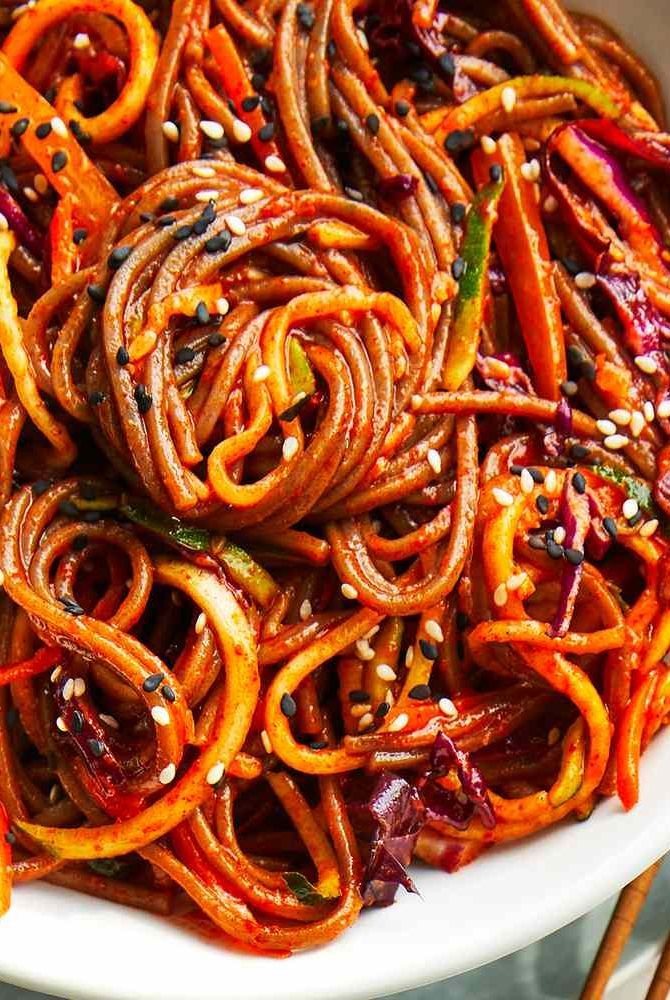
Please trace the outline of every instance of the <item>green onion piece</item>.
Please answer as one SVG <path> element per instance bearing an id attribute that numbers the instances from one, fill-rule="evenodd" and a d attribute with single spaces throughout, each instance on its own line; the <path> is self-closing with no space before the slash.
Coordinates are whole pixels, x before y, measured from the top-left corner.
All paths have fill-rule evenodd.
<path id="1" fill-rule="evenodd" d="M 304 349 L 297 336 L 291 336 L 288 344 L 289 366 L 288 364 L 292 390 L 294 396 L 303 392 L 309 398 L 316 390 L 316 383 L 313 371 Z"/>
<path id="2" fill-rule="evenodd" d="M 279 587 L 270 574 L 250 557 L 244 549 L 220 536 L 213 536 L 211 550 L 213 555 L 222 563 L 233 582 L 237 584 L 258 604 L 264 608 L 268 607 L 279 593 Z"/>
<path id="3" fill-rule="evenodd" d="M 128 500 L 119 507 L 120 512 L 131 521 L 184 547 L 196 551 L 210 551 L 211 536 L 207 529 L 188 524 L 175 517 L 166 514 L 138 501 Z"/>
<path id="4" fill-rule="evenodd" d="M 651 490 L 645 482 L 619 468 L 605 465 L 595 465 L 592 470 L 602 478 L 622 488 L 629 498 L 636 500 L 640 508 L 648 513 L 657 514 Z"/>
<path id="5" fill-rule="evenodd" d="M 325 897 L 320 894 L 314 886 L 304 875 L 299 872 L 285 872 L 283 877 L 288 887 L 293 894 L 299 901 L 308 905 L 320 905 L 327 901 Z"/>

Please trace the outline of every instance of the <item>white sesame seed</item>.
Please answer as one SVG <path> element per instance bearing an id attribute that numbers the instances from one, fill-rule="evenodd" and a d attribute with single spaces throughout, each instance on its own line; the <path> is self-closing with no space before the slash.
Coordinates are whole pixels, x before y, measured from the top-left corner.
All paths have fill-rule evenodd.
<path id="1" fill-rule="evenodd" d="M 388 730 L 395 733 L 400 731 L 406 727 L 409 721 L 409 717 L 408 714 L 403 712 L 398 714 L 390 723 L 388 726 Z"/>
<path id="2" fill-rule="evenodd" d="M 622 509 L 623 516 L 628 520 L 633 518 L 639 513 L 639 504 L 634 498 L 628 498 L 623 502 Z"/>
<path id="3" fill-rule="evenodd" d="M 358 592 L 355 587 L 348 583 L 343 583 L 341 586 L 341 593 L 345 598 L 350 600 L 354 600 L 358 598 Z"/>
<path id="4" fill-rule="evenodd" d="M 634 438 L 637 438 L 641 433 L 645 426 L 646 422 L 644 416 L 641 412 L 636 410 L 632 413 L 630 427 L 631 432 Z"/>
<path id="5" fill-rule="evenodd" d="M 599 431 L 604 435 L 608 435 L 615 434 L 617 429 L 615 423 L 608 419 L 600 419 L 596 421 L 596 426 Z"/>
<path id="6" fill-rule="evenodd" d="M 290 436 L 284 440 L 282 447 L 282 458 L 287 462 L 294 458 L 299 449 L 299 443 L 296 437 Z"/>
<path id="7" fill-rule="evenodd" d="M 667 419 L 670 415 L 670 399 L 665 399 L 660 402 L 656 408 L 656 414 L 659 419 Z"/>
<path id="8" fill-rule="evenodd" d="M 405 658 L 405 665 L 408 669 L 411 668 L 414 659 L 415 653 L 415 649 L 413 645 L 408 647 L 406 651 Z"/>
<path id="9" fill-rule="evenodd" d="M 164 136 L 169 142 L 176 143 L 179 141 L 180 135 L 179 129 L 177 125 L 174 121 L 169 120 L 162 122 L 162 131 Z"/>
<path id="10" fill-rule="evenodd" d="M 454 718 L 458 715 L 458 711 L 453 701 L 447 697 L 444 697 L 439 700 L 438 705 L 441 712 L 448 718 Z"/>
<path id="11" fill-rule="evenodd" d="M 627 426 L 631 420 L 631 414 L 629 410 L 621 408 L 615 409 L 609 412 L 609 418 L 616 424 L 620 426 Z"/>
<path id="12" fill-rule="evenodd" d="M 374 651 L 366 639 L 360 639 L 355 642 L 356 654 L 360 660 L 368 661 L 374 658 Z"/>
<path id="13" fill-rule="evenodd" d="M 233 136 L 236 141 L 240 143 L 245 143 L 249 141 L 252 134 L 251 129 L 248 124 L 239 119 L 235 119 L 232 126 Z"/>
<path id="14" fill-rule="evenodd" d="M 368 641 L 371 639 L 378 633 L 380 629 L 380 625 L 375 625 L 369 629 L 367 633 L 362 637 Z"/>
<path id="15" fill-rule="evenodd" d="M 376 666 L 376 675 L 382 680 L 391 682 L 397 679 L 397 675 L 391 666 L 385 663 L 381 663 Z"/>
<path id="16" fill-rule="evenodd" d="M 652 536 L 656 531 L 659 525 L 659 521 L 656 519 L 651 519 L 643 524 L 640 529 L 639 534 L 643 537 L 647 538 Z"/>
<path id="17" fill-rule="evenodd" d="M 427 454 L 427 460 L 433 472 L 437 475 L 441 474 L 442 468 L 441 456 L 435 448 L 429 448 Z"/>
<path id="18" fill-rule="evenodd" d="M 653 404 L 650 400 L 646 400 L 643 406 L 643 414 L 647 422 L 650 423 L 655 419 L 655 412 Z"/>
<path id="19" fill-rule="evenodd" d="M 557 487 L 557 479 L 555 471 L 556 470 L 550 469 L 547 473 L 545 477 L 545 482 L 544 484 L 545 492 L 549 494 L 553 494 Z"/>
<path id="20" fill-rule="evenodd" d="M 215 785 L 222 779 L 225 769 L 224 762 L 218 762 L 212 766 L 207 773 L 206 780 L 209 785 Z"/>
<path id="21" fill-rule="evenodd" d="M 627 446 L 630 440 L 626 436 L 619 434 L 613 434 L 604 438 L 603 443 L 605 447 L 611 450 L 619 450 Z"/>
<path id="22" fill-rule="evenodd" d="M 519 572 L 521 573 L 510 576 L 506 582 L 506 585 L 508 592 L 513 592 L 519 589 L 524 584 L 528 577 L 526 571 Z"/>
<path id="23" fill-rule="evenodd" d="M 229 309 L 229 304 L 228 300 L 224 297 L 219 297 L 216 301 L 216 310 L 219 315 L 224 316 L 228 313 Z"/>
<path id="24" fill-rule="evenodd" d="M 364 51 L 367 52 L 369 51 L 369 45 L 367 37 L 362 29 L 359 26 L 356 30 L 356 34 L 360 44 Z"/>
<path id="25" fill-rule="evenodd" d="M 84 678 L 80 677 L 74 678 L 73 688 L 73 692 L 76 697 L 82 697 L 86 690 L 86 684 Z"/>
<path id="26" fill-rule="evenodd" d="M 217 174 L 213 167 L 205 165 L 198 165 L 193 166 L 192 171 L 194 175 L 204 179 L 212 178 Z"/>
<path id="27" fill-rule="evenodd" d="M 119 724 L 115 717 L 104 713 L 100 713 L 99 717 L 101 721 L 114 730 L 119 728 Z"/>
<path id="28" fill-rule="evenodd" d="M 198 617 L 195 624 L 194 630 L 197 635 L 202 634 L 207 623 L 207 618 L 204 612 L 201 612 Z"/>
<path id="29" fill-rule="evenodd" d="M 258 188 L 246 188 L 241 191 L 239 196 L 240 202 L 244 205 L 250 205 L 262 199 L 264 195 L 263 191 Z"/>
<path id="30" fill-rule="evenodd" d="M 222 139 L 224 135 L 224 131 L 223 127 L 219 122 L 205 119 L 200 121 L 200 128 L 204 135 L 213 140 L 218 140 Z"/>
<path id="31" fill-rule="evenodd" d="M 548 195 L 544 202 L 544 208 L 547 213 L 552 214 L 558 210 L 559 204 L 556 198 L 552 195 Z"/>
<path id="32" fill-rule="evenodd" d="M 528 494 L 532 493 L 535 487 L 535 483 L 529 469 L 524 467 L 521 472 L 520 477 L 520 483 L 523 494 Z"/>
<path id="33" fill-rule="evenodd" d="M 62 695 L 65 702 L 70 701 L 74 693 L 74 681 L 72 678 L 68 678 L 65 683 L 62 690 Z"/>
<path id="34" fill-rule="evenodd" d="M 57 665 L 50 675 L 50 679 L 52 683 L 56 683 L 61 675 L 62 671 L 62 665 Z"/>
<path id="35" fill-rule="evenodd" d="M 267 754 L 271 754 L 273 752 L 271 743 L 270 738 L 266 730 L 263 729 L 260 735 L 262 744 Z"/>
<path id="36" fill-rule="evenodd" d="M 549 732 L 547 738 L 547 742 L 548 746 L 553 746 L 559 741 L 560 737 L 560 730 L 556 727 L 552 727 Z"/>
<path id="37" fill-rule="evenodd" d="M 286 171 L 286 166 L 283 160 L 278 156 L 274 154 L 270 154 L 264 161 L 265 168 L 272 173 L 282 173 Z"/>
<path id="38" fill-rule="evenodd" d="M 170 722 L 170 717 L 169 713 L 165 707 L 161 705 L 152 707 L 151 712 L 152 718 L 157 725 L 163 727 L 168 726 Z"/>
<path id="39" fill-rule="evenodd" d="M 505 583 L 500 583 L 495 589 L 493 597 L 494 604 L 499 607 L 503 607 L 507 603 L 508 597 L 507 587 Z"/>
<path id="40" fill-rule="evenodd" d="M 444 641 L 444 636 L 443 631 L 439 623 L 434 619 L 428 619 L 425 624 L 424 628 L 427 636 L 436 642 L 440 643 Z"/>
<path id="41" fill-rule="evenodd" d="M 513 87 L 504 87 L 501 94 L 501 103 L 504 110 L 509 113 L 512 112 L 517 102 L 517 94 Z"/>
<path id="42" fill-rule="evenodd" d="M 66 126 L 62 119 L 58 116 L 53 116 L 50 123 L 55 135 L 63 139 L 68 139 L 68 131 Z"/>
<path id="43" fill-rule="evenodd" d="M 49 188 L 49 184 L 46 177 L 40 173 L 36 173 L 34 179 L 33 183 L 38 194 L 42 195 L 46 194 Z"/>
<path id="44" fill-rule="evenodd" d="M 4 214 L 0 212 L 0 231 L 7 231 L 9 227 L 7 219 Z"/>
<path id="45" fill-rule="evenodd" d="M 513 496 L 506 490 L 499 487 L 494 487 L 492 491 L 493 497 L 500 506 L 507 507 L 511 506 L 513 504 L 514 500 Z"/>
<path id="46" fill-rule="evenodd" d="M 36 190 L 31 187 L 27 186 L 23 188 L 23 193 L 26 198 L 33 203 L 35 203 L 39 200 L 39 196 Z"/>
<path id="47" fill-rule="evenodd" d="M 304 599 L 300 606 L 299 612 L 299 616 L 302 621 L 305 621 L 311 617 L 312 613 L 312 605 L 309 599 Z"/>
<path id="48" fill-rule="evenodd" d="M 488 155 L 492 155 L 496 151 L 497 147 L 497 143 L 492 137 L 488 135 L 484 135 L 481 139 L 481 146 L 484 153 Z"/>
<path id="49" fill-rule="evenodd" d="M 65 733 L 68 732 L 67 726 L 64 720 L 61 716 L 58 716 L 56 720 L 56 726 L 60 731 Z"/>
<path id="50" fill-rule="evenodd" d="M 74 48 L 80 50 L 86 48 L 90 45 L 90 39 L 88 34 L 84 32 L 79 32 L 74 35 L 73 44 Z"/>
<path id="51" fill-rule="evenodd" d="M 587 290 L 593 288 L 596 283 L 596 279 L 595 275 L 589 272 L 580 272 L 575 277 L 575 285 L 582 290 Z"/>
<path id="52" fill-rule="evenodd" d="M 176 767 L 174 763 L 171 762 L 163 768 L 159 774 L 159 782 L 164 785 L 170 784 L 174 780 L 176 773 Z"/>
<path id="53" fill-rule="evenodd" d="M 242 236 L 246 231 L 246 226 L 243 220 L 234 215 L 230 215 L 225 218 L 226 227 L 236 236 Z"/>
<path id="54" fill-rule="evenodd" d="M 363 714 L 358 721 L 358 727 L 359 731 L 363 731 L 373 724 L 374 720 L 374 717 L 370 711 Z"/>
<path id="55" fill-rule="evenodd" d="M 635 364 L 641 371 L 647 374 L 652 374 L 656 373 L 658 367 L 656 361 L 648 355 L 640 355 L 635 357 Z"/>
<path id="56" fill-rule="evenodd" d="M 529 182 L 536 182 L 540 176 L 540 166 L 537 159 L 533 159 L 530 161 L 522 164 L 520 168 L 521 175 Z"/>
<path id="57" fill-rule="evenodd" d="M 564 527 L 559 525 L 554 531 L 554 540 L 557 544 L 561 544 L 565 541 L 566 535 L 566 531 Z"/>
<path id="58" fill-rule="evenodd" d="M 269 377 L 271 373 L 271 369 L 268 365 L 262 364 L 255 369 L 252 376 L 252 381 L 255 383 L 260 383 L 264 381 Z"/>
<path id="59" fill-rule="evenodd" d="M 218 195 L 218 191 L 214 189 L 204 189 L 195 193 L 195 200 L 199 202 L 203 202 L 216 201 Z"/>
<path id="60" fill-rule="evenodd" d="M 411 405 L 414 410 L 420 407 L 423 401 L 423 396 L 420 394 L 413 394 L 411 397 Z"/>

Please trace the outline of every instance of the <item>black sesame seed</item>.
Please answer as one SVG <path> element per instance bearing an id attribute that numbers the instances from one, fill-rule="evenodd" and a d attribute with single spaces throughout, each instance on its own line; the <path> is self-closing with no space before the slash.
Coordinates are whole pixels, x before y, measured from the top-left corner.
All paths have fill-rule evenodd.
<path id="1" fill-rule="evenodd" d="M 185 224 L 178 227 L 175 230 L 172 235 L 175 240 L 183 240 L 191 236 L 193 231 L 193 227 L 189 224 Z"/>
<path id="2" fill-rule="evenodd" d="M 193 233 L 196 235 L 203 235 L 209 226 L 209 222 L 201 216 L 193 225 Z"/>
<path id="3" fill-rule="evenodd" d="M 98 284 L 89 284 L 87 287 L 87 292 L 92 301 L 98 304 L 104 303 L 106 298 L 106 291 L 104 287 Z"/>
<path id="4" fill-rule="evenodd" d="M 584 494 L 586 487 L 586 482 L 584 476 L 578 472 L 573 476 L 572 480 L 572 484 L 574 488 L 578 494 Z"/>
<path id="5" fill-rule="evenodd" d="M 539 469 L 532 467 L 528 467 L 528 471 L 531 476 L 533 480 L 536 484 L 543 484 L 545 479 L 544 474 Z"/>
<path id="6" fill-rule="evenodd" d="M 586 446 L 576 443 L 571 446 L 570 450 L 570 454 L 572 458 L 579 461 L 586 459 L 589 455 L 589 450 Z"/>
<path id="7" fill-rule="evenodd" d="M 418 684 L 411 688 L 408 694 L 409 698 L 416 700 L 428 700 L 431 696 L 431 690 L 428 684 Z"/>
<path id="8" fill-rule="evenodd" d="M 538 495 L 535 502 L 538 510 L 541 514 L 546 515 L 548 511 L 549 507 L 549 503 L 548 498 L 542 495 Z"/>
<path id="9" fill-rule="evenodd" d="M 215 220 L 216 216 L 216 211 L 214 206 L 214 202 L 210 200 L 205 207 L 200 215 L 200 219 L 209 224 Z"/>
<path id="10" fill-rule="evenodd" d="M 79 534 L 73 538 L 72 543 L 72 548 L 76 551 L 83 551 L 88 544 L 89 540 L 87 534 Z"/>
<path id="11" fill-rule="evenodd" d="M 348 693 L 348 698 L 351 703 L 358 704 L 363 704 L 370 701 L 370 694 L 362 689 L 353 689 Z"/>
<path id="12" fill-rule="evenodd" d="M 176 223 L 176 218 L 171 215 L 167 215 L 161 217 L 156 220 L 156 227 L 166 227 L 171 226 Z"/>
<path id="13" fill-rule="evenodd" d="M 28 118 L 24 117 L 14 122 L 10 130 L 12 134 L 15 138 L 18 138 L 24 134 L 29 126 L 30 122 Z"/>
<path id="14" fill-rule="evenodd" d="M 544 539 L 541 535 L 530 535 L 528 538 L 528 543 L 531 548 L 539 550 L 542 550 L 546 548 L 546 543 Z"/>
<path id="15" fill-rule="evenodd" d="M 307 3 L 299 3 L 296 9 L 297 18 L 300 26 L 309 31 L 313 28 L 316 18 L 313 10 Z"/>
<path id="16" fill-rule="evenodd" d="M 466 262 L 460 255 L 453 260 L 451 267 L 451 272 L 454 280 L 459 281 L 464 275 L 466 268 Z"/>
<path id="17" fill-rule="evenodd" d="M 173 689 L 169 685 L 165 685 L 161 688 L 161 692 L 167 702 L 174 703 L 176 699 L 176 695 Z"/>
<path id="18" fill-rule="evenodd" d="M 47 137 L 52 132 L 52 127 L 50 122 L 39 123 L 35 130 L 35 133 L 38 139 L 43 139 Z"/>
<path id="19" fill-rule="evenodd" d="M 93 406 L 98 406 L 102 404 L 106 399 L 106 394 L 100 390 L 96 390 L 90 394 L 88 398 L 89 404 Z"/>
<path id="20" fill-rule="evenodd" d="M 196 355 L 194 350 L 188 347 L 182 347 L 175 353 L 175 360 L 177 364 L 185 364 L 190 362 L 194 359 Z"/>
<path id="21" fill-rule="evenodd" d="M 406 117 L 411 109 L 410 104 L 406 101 L 400 100 L 395 102 L 395 113 L 400 117 Z"/>
<path id="22" fill-rule="evenodd" d="M 90 141 L 91 137 L 89 133 L 85 132 L 79 121 L 72 119 L 68 123 L 72 133 L 80 144 Z"/>
<path id="23" fill-rule="evenodd" d="M 209 238 L 204 245 L 205 251 L 208 253 L 214 253 L 222 251 L 227 251 L 231 244 L 232 240 L 231 234 L 226 230 L 217 235 Z"/>
<path id="24" fill-rule="evenodd" d="M 261 98 L 260 106 L 266 116 L 271 116 L 274 112 L 273 104 L 270 98 L 266 93 Z"/>
<path id="25" fill-rule="evenodd" d="M 197 322 L 201 325 L 207 325 L 210 321 L 210 314 L 206 304 L 204 301 L 200 301 L 197 305 L 195 315 Z"/>
<path id="26" fill-rule="evenodd" d="M 57 91 L 55 86 L 51 86 L 46 90 L 44 94 L 44 98 L 48 103 L 53 104 L 56 97 Z"/>
<path id="27" fill-rule="evenodd" d="M 370 133 L 375 136 L 379 133 L 380 125 L 380 121 L 379 117 L 375 114 L 371 114 L 366 117 L 365 122 L 367 128 Z"/>
<path id="28" fill-rule="evenodd" d="M 252 111 L 257 108 L 260 102 L 260 97 L 257 95 L 253 95 L 245 97 L 242 101 L 241 106 L 242 110 L 248 112 Z"/>
<path id="29" fill-rule="evenodd" d="M 116 360 L 119 366 L 125 366 L 129 363 L 130 359 L 129 353 L 125 346 L 121 345 L 117 351 Z"/>
<path id="30" fill-rule="evenodd" d="M 134 396 L 139 412 L 143 414 L 147 413 L 151 409 L 152 403 L 152 398 L 145 385 L 139 383 L 134 390 Z"/>
<path id="31" fill-rule="evenodd" d="M 139 216 L 140 220 L 145 223 L 149 223 L 155 221 L 155 214 L 151 212 L 142 212 Z"/>
<path id="32" fill-rule="evenodd" d="M 618 535 L 618 529 L 614 518 L 608 516 L 603 519 L 603 526 L 605 530 L 610 536 L 614 540 L 616 540 Z"/>
<path id="33" fill-rule="evenodd" d="M 280 702 L 280 708 L 285 717 L 290 718 L 294 717 L 297 711 L 297 706 L 295 701 L 291 695 L 287 692 L 282 695 Z"/>
<path id="34" fill-rule="evenodd" d="M 88 235 L 88 230 L 81 227 L 77 227 L 73 232 L 73 241 L 75 245 L 79 245 L 85 241 Z"/>
<path id="35" fill-rule="evenodd" d="M 437 194 L 439 190 L 437 183 L 434 179 L 430 173 L 424 173 L 424 180 L 426 184 L 429 189 L 433 194 Z"/>
<path id="36" fill-rule="evenodd" d="M 565 557 L 567 561 L 576 566 L 580 565 L 584 560 L 584 553 L 580 550 L 572 548 L 567 548 L 565 551 Z"/>
<path id="37" fill-rule="evenodd" d="M 568 363 L 575 367 L 578 367 L 582 365 L 585 359 L 584 355 L 580 348 L 573 344 L 568 347 L 567 352 L 567 357 Z"/>
<path id="38" fill-rule="evenodd" d="M 53 155 L 51 159 L 51 164 L 53 172 L 59 172 L 67 165 L 68 159 L 66 152 L 62 150 L 58 150 Z"/>
<path id="39" fill-rule="evenodd" d="M 489 170 L 489 175 L 492 182 L 497 183 L 502 180 L 503 172 L 502 167 L 498 164 L 493 164 Z"/>
<path id="40" fill-rule="evenodd" d="M 336 43 L 331 39 L 328 43 L 326 49 L 326 53 L 329 59 L 333 59 L 337 52 Z"/>
<path id="41" fill-rule="evenodd" d="M 276 130 L 275 124 L 272 122 L 268 122 L 261 127 L 258 132 L 258 138 L 263 142 L 268 142 L 274 137 Z"/>
<path id="42" fill-rule="evenodd" d="M 6 101 L 0 99 L 0 114 L 13 114 L 18 110 L 17 106 Z"/>
<path id="43" fill-rule="evenodd" d="M 578 390 L 578 386 L 577 383 L 571 380 L 568 380 L 561 383 L 560 388 L 562 393 L 567 397 L 571 397 L 577 394 Z"/>
<path id="44" fill-rule="evenodd" d="M 458 611 L 456 614 L 456 625 L 458 629 L 463 630 L 468 627 L 469 623 L 469 618 L 466 613 L 462 611 Z"/>
<path id="45" fill-rule="evenodd" d="M 556 543 L 552 538 L 547 541 L 547 551 L 549 556 L 553 559 L 561 559 L 564 553 L 564 550 L 562 545 Z"/>
<path id="46" fill-rule="evenodd" d="M 15 193 L 19 193 L 19 185 L 18 180 L 13 170 L 6 161 L 2 161 L 0 165 L 0 178 L 9 190 Z"/>
<path id="47" fill-rule="evenodd" d="M 113 249 L 108 258 L 108 265 L 110 269 L 117 269 L 130 255 L 132 251 L 132 247 L 128 246 L 121 246 Z"/>
<path id="48" fill-rule="evenodd" d="M 84 614 L 84 609 L 74 600 L 68 597 L 60 597 L 59 601 L 63 606 L 65 611 L 74 616 L 78 616 Z"/>
<path id="49" fill-rule="evenodd" d="M 169 196 L 160 203 L 158 207 L 161 212 L 171 212 L 179 208 L 180 202 L 178 198 L 174 196 Z"/>
<path id="50" fill-rule="evenodd" d="M 381 702 L 377 707 L 374 714 L 376 718 L 382 718 L 386 716 L 390 710 L 390 705 L 386 702 Z"/>
<path id="51" fill-rule="evenodd" d="M 144 691 L 151 693 L 157 690 L 163 680 L 165 675 L 162 673 L 157 673 L 148 676 L 144 681 L 142 685 Z"/>
<path id="52" fill-rule="evenodd" d="M 440 57 L 438 61 L 441 69 L 450 79 L 455 75 L 456 66 L 454 58 L 452 54 L 448 52 L 444 52 Z"/>
<path id="53" fill-rule="evenodd" d="M 224 335 L 220 333 L 215 331 L 210 334 L 207 341 L 209 346 L 213 347 L 217 347 L 224 343 L 225 339 L 226 339 Z"/>
<path id="54" fill-rule="evenodd" d="M 516 475 L 520 475 L 525 467 L 516 463 L 510 464 L 509 470 L 512 474 Z"/>
<path id="55" fill-rule="evenodd" d="M 465 204 L 457 202 L 452 205 L 450 209 L 451 220 L 454 224 L 458 224 L 462 223 L 465 217 L 467 209 Z"/>
<path id="56" fill-rule="evenodd" d="M 32 491 L 33 495 L 39 497 L 49 489 L 51 485 L 50 481 L 46 480 L 37 480 L 32 486 Z"/>
<path id="57" fill-rule="evenodd" d="M 5 841 L 12 847 L 17 841 L 16 835 L 11 831 L 7 831 L 5 834 Z"/>
<path id="58" fill-rule="evenodd" d="M 77 734 L 81 733 L 83 731 L 84 723 L 84 715 L 78 710 L 74 710 L 72 718 L 72 728 L 74 733 Z"/>
<path id="59" fill-rule="evenodd" d="M 316 751 L 321 750 L 327 747 L 327 742 L 323 740 L 314 740 L 309 742 L 309 746 L 311 749 Z"/>
<path id="60" fill-rule="evenodd" d="M 90 750 L 94 757 L 98 758 L 102 757 L 105 751 L 105 747 L 103 743 L 99 740 L 94 738 L 87 741 L 89 746 Z"/>
<path id="61" fill-rule="evenodd" d="M 438 657 L 438 649 L 437 645 L 423 638 L 419 640 L 420 651 L 427 660 L 436 660 Z"/>
<path id="62" fill-rule="evenodd" d="M 472 148 L 475 143 L 475 135 L 474 130 L 470 129 L 464 130 L 454 130 L 447 135 L 444 144 L 446 150 L 453 154 L 463 152 Z"/>

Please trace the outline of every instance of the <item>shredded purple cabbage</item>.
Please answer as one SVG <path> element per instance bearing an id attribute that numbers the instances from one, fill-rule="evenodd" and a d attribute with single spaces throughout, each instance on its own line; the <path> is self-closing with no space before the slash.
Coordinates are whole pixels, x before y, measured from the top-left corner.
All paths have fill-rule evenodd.
<path id="1" fill-rule="evenodd" d="M 572 410 L 567 399 L 563 397 L 558 404 L 553 426 L 544 434 L 544 450 L 549 457 L 556 458 L 564 453 L 567 440 L 573 435 L 573 425 Z"/>
<path id="2" fill-rule="evenodd" d="M 509 353 L 500 353 L 489 356 L 477 355 L 476 362 L 477 371 L 487 387 L 495 391 L 511 391 L 523 394 L 534 395 L 535 391 L 530 378 L 521 366 L 521 362 L 516 356 Z M 508 372 L 501 371 L 500 366 L 495 362 L 503 362 L 508 368 Z"/>
<path id="3" fill-rule="evenodd" d="M 578 122 L 581 130 L 605 145 L 650 164 L 670 171 L 670 136 L 666 133 L 657 133 L 638 130 L 632 131 L 626 131 L 609 119 L 591 119 Z"/>
<path id="4" fill-rule="evenodd" d="M 387 906 L 393 903 L 399 884 L 409 892 L 418 892 L 407 871 L 418 835 L 425 822 L 425 811 L 419 791 L 405 779 L 391 772 L 383 771 L 373 790 L 367 807 L 377 825 L 372 840 L 370 856 L 362 884 L 362 894 L 365 906 Z"/>
<path id="5" fill-rule="evenodd" d="M 416 192 L 418 185 L 418 178 L 408 174 L 397 174 L 380 179 L 377 186 L 379 192 L 383 197 L 396 202 L 401 201 L 411 196 Z"/>
<path id="6" fill-rule="evenodd" d="M 559 505 L 558 519 L 565 529 L 564 549 L 583 553 L 586 534 L 589 526 L 589 501 L 587 496 L 576 491 L 572 483 L 572 477 L 567 474 Z M 583 561 L 578 564 L 566 560 L 562 572 L 559 599 L 555 615 L 550 625 L 549 633 L 553 637 L 561 637 L 566 635 L 570 627 L 577 595 L 583 572 Z"/>
<path id="7" fill-rule="evenodd" d="M 0 212 L 6 217 L 9 228 L 16 234 L 18 245 L 23 245 L 38 259 L 42 258 L 44 250 L 44 237 L 33 225 L 10 193 L 5 188 L 0 186 Z"/>
<path id="8" fill-rule="evenodd" d="M 586 538 L 586 545 L 590 558 L 596 561 L 603 559 L 611 547 L 612 541 L 611 535 L 606 530 L 603 523 L 605 515 L 596 498 L 592 494 L 587 492 L 589 506 L 590 522 Z"/>
<path id="9" fill-rule="evenodd" d="M 496 821 L 489 797 L 486 783 L 480 771 L 472 762 L 469 754 L 461 749 L 444 733 L 439 733 L 433 747 L 429 768 L 419 780 L 418 784 L 425 806 L 428 819 L 447 823 L 459 829 L 466 829 L 476 814 L 484 826 L 490 829 L 495 826 Z M 452 791 L 444 788 L 435 780 L 443 777 L 452 769 L 456 769 L 462 790 Z"/>

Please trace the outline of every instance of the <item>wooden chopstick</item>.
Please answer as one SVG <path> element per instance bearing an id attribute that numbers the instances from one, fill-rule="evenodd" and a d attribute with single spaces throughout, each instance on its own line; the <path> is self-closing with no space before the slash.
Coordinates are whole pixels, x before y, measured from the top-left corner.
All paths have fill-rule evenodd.
<path id="1" fill-rule="evenodd" d="M 579 1000 L 601 1000 L 610 979 L 645 901 L 655 877 L 662 863 L 662 859 L 651 866 L 622 890 L 581 994 Z M 647 994 L 647 1000 L 665 1000 L 670 974 L 670 939 L 666 944 L 661 961 L 663 968 L 659 965 L 654 981 L 660 973 L 658 992 Z"/>
<path id="2" fill-rule="evenodd" d="M 670 935 L 667 936 L 654 976 L 646 996 L 645 1000 L 665 1000 L 670 990 Z"/>

